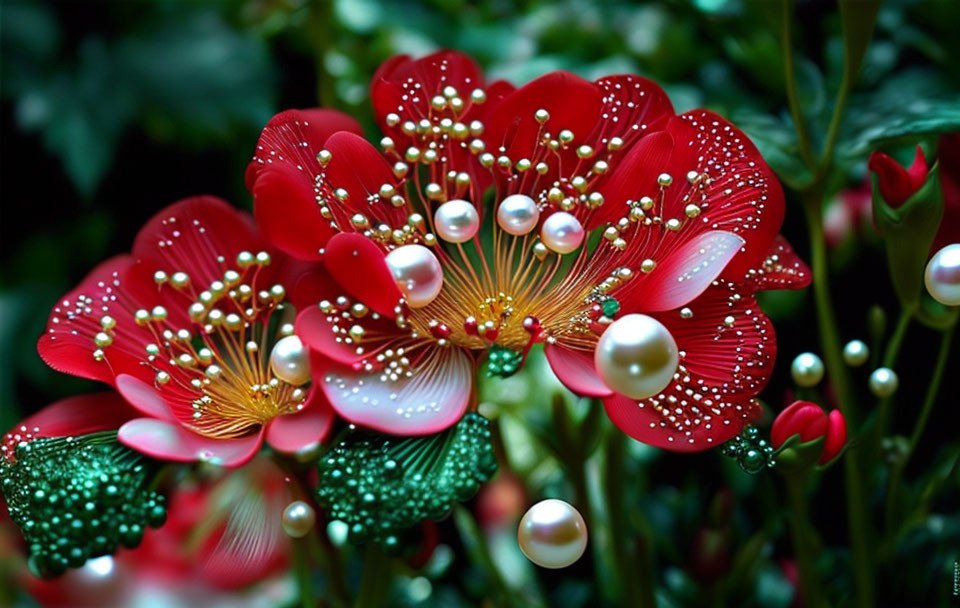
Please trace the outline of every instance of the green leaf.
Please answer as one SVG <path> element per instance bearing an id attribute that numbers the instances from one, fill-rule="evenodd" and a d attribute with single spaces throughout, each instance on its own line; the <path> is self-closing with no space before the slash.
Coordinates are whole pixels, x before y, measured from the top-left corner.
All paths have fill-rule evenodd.
<path id="1" fill-rule="evenodd" d="M 859 71 L 861 63 L 872 36 L 881 2 L 880 0 L 839 0 L 840 13 L 843 27 L 845 74 L 850 83 L 854 82 Z"/>
<path id="2" fill-rule="evenodd" d="M 935 164 L 922 187 L 900 206 L 894 209 L 883 200 L 878 188 L 876 175 L 873 179 L 873 211 L 877 226 L 886 246 L 891 279 L 895 291 L 903 306 L 911 310 L 915 309 L 923 289 L 923 275 L 932 242 L 939 227 L 943 212 L 943 198 L 939 176 L 939 164 Z"/>
<path id="3" fill-rule="evenodd" d="M 732 119 L 748 136 L 757 147 L 764 159 L 777 174 L 782 179 L 789 184 L 797 184 L 809 181 L 812 177 L 810 171 L 801 161 L 796 131 L 791 123 L 771 115 L 752 113 L 734 114 Z"/>

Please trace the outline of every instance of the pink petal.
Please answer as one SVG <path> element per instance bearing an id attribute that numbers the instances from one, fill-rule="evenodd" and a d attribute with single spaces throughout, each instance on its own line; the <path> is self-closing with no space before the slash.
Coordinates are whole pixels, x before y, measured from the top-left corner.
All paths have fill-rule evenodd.
<path id="1" fill-rule="evenodd" d="M 376 312 L 390 319 L 395 317 L 394 308 L 398 303 L 402 295 L 386 263 L 383 251 L 369 239 L 359 234 L 341 233 L 331 238 L 327 246 L 324 261 L 329 274 L 352 296 Z"/>
<path id="2" fill-rule="evenodd" d="M 333 426 L 334 414 L 323 393 L 319 387 L 314 387 L 308 401 L 300 412 L 278 417 L 272 420 L 267 427 L 265 438 L 268 444 L 279 452 L 290 453 L 324 440 L 328 435 Z"/>
<path id="3" fill-rule="evenodd" d="M 594 397 L 608 397 L 614 394 L 596 373 L 592 352 L 571 349 L 555 344 L 547 344 L 543 350 L 553 371 L 560 381 L 570 390 L 580 395 Z"/>
<path id="4" fill-rule="evenodd" d="M 828 415 L 829 425 L 827 432 L 822 454 L 818 464 L 825 464 L 833 459 L 840 453 L 846 442 L 847 436 L 845 419 L 839 410 L 834 410 Z"/>
<path id="5" fill-rule="evenodd" d="M 386 433 L 401 435 L 421 435 L 439 432 L 457 422 L 464 414 L 470 398 L 473 381 L 474 367 L 471 358 L 461 349 L 453 347 L 433 347 L 422 355 L 420 361 L 413 364 L 413 377 L 402 377 L 395 381 L 381 379 L 381 372 L 361 373 L 331 362 L 320 374 L 322 387 L 331 405 L 341 417 L 351 422 Z"/>
<path id="6" fill-rule="evenodd" d="M 240 438 L 232 439 L 213 439 L 196 434 L 180 424 L 149 418 L 138 418 L 125 423 L 119 430 L 118 438 L 121 443 L 149 456 L 162 460 L 181 462 L 203 461 L 230 468 L 241 466 L 254 456 L 262 443 L 263 431 Z"/>
<path id="7" fill-rule="evenodd" d="M 49 405 L 20 422 L 10 433 L 15 434 L 28 433 L 35 437 L 77 436 L 100 431 L 116 429 L 129 420 L 136 416 L 136 411 L 115 392 L 103 392 L 76 396 L 64 399 Z"/>
<path id="8" fill-rule="evenodd" d="M 141 413 L 150 417 L 171 422 L 176 422 L 176 418 L 168 405 L 161 395 L 154 387 L 140 379 L 127 374 L 120 374 L 116 380 L 116 388 L 123 397 Z"/>

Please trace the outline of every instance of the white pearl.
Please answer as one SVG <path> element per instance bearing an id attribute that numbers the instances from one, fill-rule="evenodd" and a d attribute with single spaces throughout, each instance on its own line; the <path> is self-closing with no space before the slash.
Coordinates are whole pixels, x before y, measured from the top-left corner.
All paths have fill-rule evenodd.
<path id="1" fill-rule="evenodd" d="M 456 199 L 444 203 L 437 208 L 434 217 L 435 228 L 438 235 L 443 240 L 454 243 L 463 243 L 474 237 L 480 227 L 480 219 L 477 210 L 473 204 L 464 200 Z"/>
<path id="2" fill-rule="evenodd" d="M 532 506 L 521 519 L 518 530 L 519 547 L 526 557 L 539 566 L 546 568 L 564 568 L 576 562 L 583 554 L 587 546 L 588 534 L 586 524 L 580 513 L 571 505 L 561 500 L 547 499 Z"/>
<path id="3" fill-rule="evenodd" d="M 286 534 L 294 538 L 300 538 L 308 534 L 315 524 L 316 515 L 314 510 L 310 505 L 303 501 L 298 500 L 289 504 L 284 510 L 282 517 L 282 526 Z"/>
<path id="4" fill-rule="evenodd" d="M 550 215 L 543 223 L 541 230 L 541 239 L 548 248 L 560 254 L 570 253 L 578 248 L 584 239 L 584 229 L 577 218 L 567 212 L 559 211 Z"/>
<path id="5" fill-rule="evenodd" d="M 807 352 L 799 355 L 794 359 L 791 365 L 791 374 L 795 383 L 801 387 L 812 387 L 818 384 L 822 379 L 824 375 L 824 365 L 820 357 L 813 353 Z"/>
<path id="6" fill-rule="evenodd" d="M 521 236 L 529 233 L 535 228 L 539 220 L 539 210 L 535 202 L 531 197 L 521 194 L 515 194 L 507 197 L 501 202 L 497 212 L 497 220 L 499 227 L 509 234 L 516 236 Z"/>
<path id="7" fill-rule="evenodd" d="M 869 348 L 862 340 L 852 340 L 845 345 L 843 351 L 843 357 L 845 362 L 852 367 L 857 367 L 864 364 L 869 359 Z"/>
<path id="8" fill-rule="evenodd" d="M 926 267 L 924 277 L 926 287 L 931 296 L 937 301 L 947 306 L 960 306 L 960 243 L 955 243 L 942 248 L 931 258 Z"/>
<path id="9" fill-rule="evenodd" d="M 884 398 L 892 396 L 897 390 L 899 382 L 897 374 L 891 368 L 881 367 L 872 372 L 869 379 L 869 387 L 872 393 L 877 397 Z"/>
<path id="10" fill-rule="evenodd" d="M 628 314 L 610 324 L 599 339 L 594 354 L 595 369 L 608 387 L 633 399 L 644 399 L 659 393 L 673 380 L 679 361 L 679 353 L 675 340 L 666 327 L 654 318 L 641 314 Z"/>
<path id="11" fill-rule="evenodd" d="M 308 351 L 298 337 L 294 335 L 282 338 L 274 345 L 270 357 L 270 363 L 273 375 L 284 382 L 296 386 L 304 384 L 310 380 L 311 374 Z"/>
<path id="12" fill-rule="evenodd" d="M 426 247 L 414 244 L 399 247 L 390 252 L 385 258 L 388 266 L 407 302 L 411 308 L 422 308 L 431 303 L 441 291 L 443 284 L 443 273 L 441 265 L 434 254 Z"/>

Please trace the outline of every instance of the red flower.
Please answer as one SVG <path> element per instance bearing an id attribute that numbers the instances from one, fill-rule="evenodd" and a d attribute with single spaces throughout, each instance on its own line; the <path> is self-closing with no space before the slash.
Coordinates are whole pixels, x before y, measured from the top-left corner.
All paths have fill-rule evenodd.
<path id="1" fill-rule="evenodd" d="M 823 448 L 818 463 L 822 465 L 834 459 L 846 444 L 846 429 L 845 420 L 840 410 L 832 410 L 828 416 L 820 406 L 814 403 L 805 401 L 796 401 L 780 413 L 774 421 L 771 432 L 771 442 L 774 448 L 779 448 L 792 436 L 799 435 L 801 443 L 806 443 L 824 437 Z"/>
<path id="2" fill-rule="evenodd" d="M 868 162 L 869 169 L 877 174 L 878 186 L 882 197 L 890 206 L 895 208 L 901 205 L 923 185 L 927 177 L 928 169 L 922 148 L 918 144 L 915 158 L 909 169 L 903 167 L 887 154 L 878 151 L 872 152 Z"/>
<path id="3" fill-rule="evenodd" d="M 59 371 L 105 382 L 115 387 L 136 409 L 139 416 L 119 427 L 120 442 L 156 458 L 183 461 L 202 459 L 234 467 L 255 455 L 264 438 L 279 451 L 294 451 L 324 438 L 333 419 L 320 391 L 309 386 L 309 362 L 304 357 L 297 363 L 288 352 L 285 362 L 298 364 L 299 373 L 279 372 L 270 364 L 271 350 L 280 337 L 269 324 L 285 315 L 298 280 L 305 272 L 300 264 L 273 250 L 258 235 L 249 216 L 212 197 L 198 197 L 179 202 L 158 213 L 138 234 L 131 253 L 106 260 L 54 308 L 37 348 L 45 362 Z M 72 434 L 80 434 L 88 412 L 75 418 Z M 50 416 L 44 424 L 67 424 Z M 280 333 L 292 331 L 289 323 Z"/>
<path id="4" fill-rule="evenodd" d="M 391 59 L 378 72 L 371 91 L 378 121 L 386 132 L 381 153 L 363 139 L 345 116 L 317 111 L 286 112 L 275 117 L 264 130 L 246 177 L 265 233 L 278 248 L 303 259 L 322 260 L 333 282 L 313 282 L 310 293 L 321 303 L 298 314 L 296 331 L 319 355 L 323 390 L 337 413 L 352 422 L 396 434 L 430 434 L 457 421 L 468 406 L 477 362 L 490 350 L 491 370 L 506 374 L 517 367 L 534 343 L 544 342 L 551 367 L 568 387 L 581 394 L 604 398 L 609 416 L 629 435 L 653 445 L 684 451 L 700 450 L 729 439 L 760 411 L 753 398 L 769 377 L 775 352 L 772 328 L 752 297 L 760 289 L 800 287 L 809 282 L 809 272 L 777 234 L 784 212 L 781 187 L 748 138 L 719 116 L 700 110 L 676 116 L 665 93 L 651 81 L 627 74 L 589 82 L 566 72 L 551 73 L 515 90 L 503 83 L 487 84 L 473 62 L 461 54 L 445 51 L 415 61 L 405 57 Z M 611 389 L 596 368 L 594 350 L 609 324 L 630 315 L 654 319 L 674 344 L 675 367 L 664 367 L 665 385 L 642 398 L 630 398 Z M 484 192 L 494 185 L 493 207 L 485 208 Z M 584 238 L 591 231 L 602 232 L 604 239 Z"/>

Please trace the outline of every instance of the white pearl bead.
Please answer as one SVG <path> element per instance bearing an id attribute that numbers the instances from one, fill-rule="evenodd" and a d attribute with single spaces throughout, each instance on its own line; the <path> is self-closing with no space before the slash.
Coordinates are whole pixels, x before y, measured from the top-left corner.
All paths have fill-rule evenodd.
<path id="1" fill-rule="evenodd" d="M 298 386 L 304 384 L 310 380 L 311 374 L 308 350 L 297 336 L 293 335 L 282 338 L 275 344 L 271 352 L 270 359 L 271 370 L 278 379 L 291 385 Z"/>
<path id="2" fill-rule="evenodd" d="M 411 308 L 421 308 L 426 306 L 434 300 L 441 291 L 443 284 L 443 273 L 441 265 L 434 254 L 426 247 L 414 244 L 399 247 L 390 252 L 385 258 L 388 266 L 407 302 Z"/>
<path id="3" fill-rule="evenodd" d="M 310 505 L 303 501 L 298 500 L 289 504 L 285 509 L 282 516 L 282 526 L 286 534 L 294 538 L 300 538 L 308 534 L 315 524 L 316 515 L 314 510 Z"/>
<path id="4" fill-rule="evenodd" d="M 845 362 L 852 367 L 857 367 L 864 364 L 869 359 L 869 348 L 862 340 L 852 340 L 845 345 L 843 351 L 843 357 Z"/>
<path id="5" fill-rule="evenodd" d="M 437 208 L 434 217 L 435 228 L 438 235 L 443 240 L 454 243 L 463 243 L 474 237 L 480 227 L 480 219 L 476 207 L 470 202 L 459 199 L 455 199 L 444 203 Z"/>
<path id="6" fill-rule="evenodd" d="M 587 546 L 588 534 L 586 524 L 580 513 L 571 505 L 561 500 L 547 499 L 532 506 L 521 519 L 518 530 L 519 547 L 526 557 L 539 566 L 546 568 L 564 568 L 576 562 L 583 554 Z"/>
<path id="7" fill-rule="evenodd" d="M 633 399 L 644 399 L 659 393 L 672 381 L 679 362 L 679 353 L 675 340 L 666 327 L 654 318 L 641 314 L 628 314 L 610 324 L 599 339 L 594 354 L 595 369 L 608 387 Z"/>
<path id="8" fill-rule="evenodd" d="M 869 379 L 869 387 L 872 393 L 877 397 L 884 398 L 892 396 L 898 388 L 899 380 L 897 375 L 891 368 L 881 367 L 872 372 Z"/>
<path id="9" fill-rule="evenodd" d="M 507 196 L 500 204 L 497 211 L 497 220 L 499 227 L 509 234 L 516 236 L 521 236 L 529 233 L 535 228 L 539 220 L 539 210 L 535 202 L 531 197 L 521 194 Z"/>
<path id="10" fill-rule="evenodd" d="M 550 215 L 543 223 L 541 230 L 541 239 L 548 248 L 558 253 L 563 254 L 572 252 L 578 248 L 584 239 L 584 229 L 577 218 L 567 212 L 559 211 Z"/>
<path id="11" fill-rule="evenodd" d="M 813 353 L 807 352 L 799 355 L 794 359 L 791 365 L 791 374 L 795 383 L 801 387 L 812 387 L 818 384 L 822 379 L 824 375 L 824 365 L 820 357 Z"/>
<path id="12" fill-rule="evenodd" d="M 926 287 L 931 296 L 939 302 L 947 306 L 960 306 L 960 243 L 955 243 L 942 248 L 931 258 L 926 267 L 924 277 Z"/>

